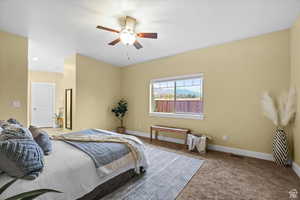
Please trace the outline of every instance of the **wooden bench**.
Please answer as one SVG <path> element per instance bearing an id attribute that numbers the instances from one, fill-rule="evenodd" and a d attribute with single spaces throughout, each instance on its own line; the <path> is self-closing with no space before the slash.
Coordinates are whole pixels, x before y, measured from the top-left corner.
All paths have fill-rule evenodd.
<path id="1" fill-rule="evenodd" d="M 184 134 L 185 136 L 185 144 L 187 144 L 187 137 L 190 132 L 190 130 L 189 129 L 181 128 L 171 127 L 155 125 L 150 127 L 150 139 L 152 142 L 152 134 L 154 130 L 155 132 L 155 139 L 158 140 L 158 133 L 161 132 L 169 132 L 173 133 Z"/>

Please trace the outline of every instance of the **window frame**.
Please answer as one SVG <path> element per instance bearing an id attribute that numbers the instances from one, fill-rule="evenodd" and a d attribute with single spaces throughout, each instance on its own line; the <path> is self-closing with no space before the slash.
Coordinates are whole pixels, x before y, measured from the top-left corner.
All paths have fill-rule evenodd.
<path id="1" fill-rule="evenodd" d="M 151 80 L 149 85 L 150 85 L 149 112 L 149 116 L 156 117 L 176 118 L 189 119 L 194 119 L 203 120 L 204 118 L 204 114 L 203 112 L 198 114 L 194 113 L 178 113 L 174 112 L 172 113 L 158 112 L 154 112 L 152 111 L 153 103 L 153 84 L 158 82 L 169 81 L 175 81 L 189 79 L 197 78 L 201 78 L 202 80 L 201 95 L 202 93 L 202 106 L 204 106 L 204 99 L 203 101 L 204 95 L 203 94 L 204 86 L 203 88 L 204 82 L 204 77 L 203 73 L 198 73 L 196 74 L 186 75 L 170 77 L 165 78 L 155 79 Z M 176 81 L 175 83 L 175 90 L 174 94 L 175 94 L 174 98 L 174 102 L 176 102 Z"/>

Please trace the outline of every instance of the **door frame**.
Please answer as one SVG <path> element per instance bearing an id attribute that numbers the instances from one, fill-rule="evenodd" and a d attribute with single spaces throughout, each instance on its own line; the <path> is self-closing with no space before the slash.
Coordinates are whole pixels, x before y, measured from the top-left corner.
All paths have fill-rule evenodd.
<path id="1" fill-rule="evenodd" d="M 53 109 L 51 115 L 53 116 L 53 120 L 52 127 L 50 128 L 54 127 L 55 123 L 54 116 L 55 118 L 56 100 L 55 102 L 56 98 L 55 99 L 56 95 L 56 83 L 50 82 L 41 82 L 31 81 L 30 90 L 30 96 L 31 94 L 30 101 L 30 109 L 31 113 L 30 118 L 30 124 L 32 124 L 33 109 L 32 98 L 33 98 L 32 87 L 34 85 L 45 85 L 52 86 L 53 90 L 53 100 L 52 98 L 53 105 Z"/>

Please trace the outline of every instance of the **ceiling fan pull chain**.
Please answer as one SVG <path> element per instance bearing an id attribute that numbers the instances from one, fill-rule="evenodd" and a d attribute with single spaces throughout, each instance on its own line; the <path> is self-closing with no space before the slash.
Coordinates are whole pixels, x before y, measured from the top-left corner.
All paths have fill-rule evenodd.
<path id="1" fill-rule="evenodd" d="M 130 58 L 127 50 L 126 55 L 129 62 L 130 60 Z"/>

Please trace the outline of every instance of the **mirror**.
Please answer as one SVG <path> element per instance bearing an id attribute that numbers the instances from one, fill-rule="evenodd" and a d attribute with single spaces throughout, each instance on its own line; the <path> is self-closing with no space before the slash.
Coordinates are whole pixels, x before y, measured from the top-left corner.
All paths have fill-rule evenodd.
<path id="1" fill-rule="evenodd" d="M 72 129 L 72 89 L 65 89 L 65 128 L 68 129 Z"/>

